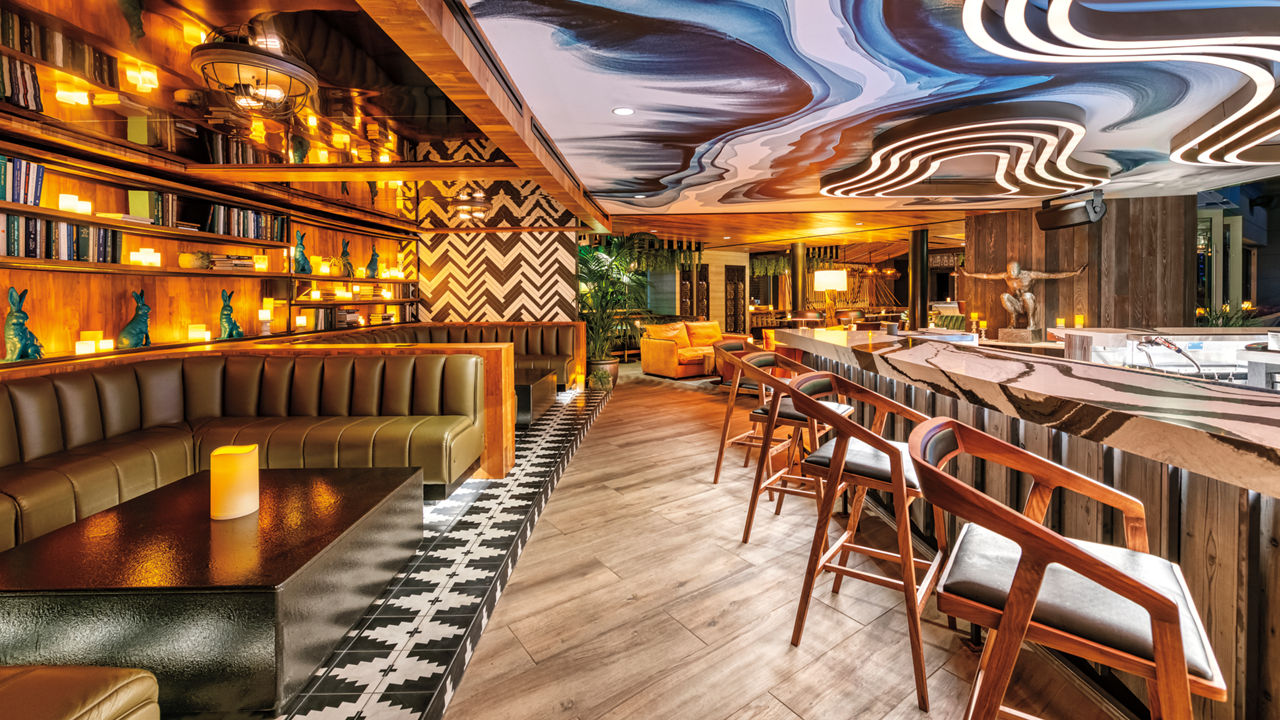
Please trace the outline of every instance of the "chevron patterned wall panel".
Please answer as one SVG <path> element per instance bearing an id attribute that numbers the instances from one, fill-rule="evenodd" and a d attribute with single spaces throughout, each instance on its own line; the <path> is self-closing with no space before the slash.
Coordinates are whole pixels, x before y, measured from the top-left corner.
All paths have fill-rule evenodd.
<path id="1" fill-rule="evenodd" d="M 469 189 L 482 189 L 494 208 L 482 222 L 469 224 L 449 215 L 446 202 L 464 187 L 462 182 L 430 182 L 417 185 L 416 218 L 423 228 L 476 228 L 471 232 L 424 232 L 417 252 L 421 261 L 420 292 L 423 321 L 548 321 L 576 319 L 576 233 L 562 229 L 578 224 L 575 218 L 532 181 L 472 183 Z M 452 162 L 488 162 L 508 160 L 504 154 L 485 139 L 422 142 L 418 149 L 419 159 Z M 503 227 L 544 228 L 548 230 L 503 232 Z"/>

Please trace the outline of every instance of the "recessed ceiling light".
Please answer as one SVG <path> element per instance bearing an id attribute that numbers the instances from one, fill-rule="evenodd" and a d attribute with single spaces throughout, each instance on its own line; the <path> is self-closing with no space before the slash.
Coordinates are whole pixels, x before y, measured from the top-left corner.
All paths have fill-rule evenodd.
<path id="1" fill-rule="evenodd" d="M 724 241 L 725 240 L 727 240 L 731 239 L 731 236 L 723 236 Z"/>
<path id="2" fill-rule="evenodd" d="M 635 109 L 628 107 L 614 107 L 611 112 L 618 116 L 629 116 L 635 114 Z"/>
<path id="3" fill-rule="evenodd" d="M 862 222 L 858 222 L 854 225 L 861 226 L 865 224 Z"/>
<path id="4" fill-rule="evenodd" d="M 633 196 L 636 199 L 643 199 L 645 196 L 641 194 L 637 194 Z"/>

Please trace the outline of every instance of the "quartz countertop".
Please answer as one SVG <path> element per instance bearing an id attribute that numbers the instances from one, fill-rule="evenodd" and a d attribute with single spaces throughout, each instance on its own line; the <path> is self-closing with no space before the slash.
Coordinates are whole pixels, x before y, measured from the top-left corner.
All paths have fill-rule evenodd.
<path id="1" fill-rule="evenodd" d="M 914 336 L 827 330 L 777 330 L 777 342 L 1019 418 L 1273 496 L 1280 496 L 1280 393 L 1158 373 L 972 346 Z"/>

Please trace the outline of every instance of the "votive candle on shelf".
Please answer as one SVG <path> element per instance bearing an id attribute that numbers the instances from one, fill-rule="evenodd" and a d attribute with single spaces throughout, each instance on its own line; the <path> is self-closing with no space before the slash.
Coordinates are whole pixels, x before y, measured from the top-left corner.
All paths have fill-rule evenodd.
<path id="1" fill-rule="evenodd" d="M 979 313 L 975 311 L 970 313 L 970 320 L 973 321 L 978 321 L 979 317 Z"/>
<path id="2" fill-rule="evenodd" d="M 275 303 L 275 299 L 271 297 L 264 297 L 262 308 L 268 311 L 273 311 Z"/>
<path id="3" fill-rule="evenodd" d="M 205 335 L 207 328 L 205 324 L 193 324 L 188 326 L 188 340 L 193 341 L 200 341 L 205 339 Z"/>
<path id="4" fill-rule="evenodd" d="M 269 257 L 266 255 L 254 255 L 253 258 L 254 270 L 258 272 L 266 272 L 269 268 Z"/>
<path id="5" fill-rule="evenodd" d="M 295 324 L 295 328 L 302 329 L 306 327 L 307 323 L 307 317 L 304 315 L 297 315 L 294 320 Z"/>
<path id="6" fill-rule="evenodd" d="M 1058 317 L 1060 318 L 1056 318 L 1056 327 L 1061 329 L 1066 327 L 1066 323 L 1065 318 Z"/>
<path id="7" fill-rule="evenodd" d="M 983 320 L 979 322 L 979 326 L 981 330 L 986 330 L 988 327 L 988 321 Z"/>
<path id="8" fill-rule="evenodd" d="M 99 352 L 100 351 L 109 351 L 114 350 L 114 339 L 103 339 L 97 342 Z"/>
<path id="9" fill-rule="evenodd" d="M 237 518 L 257 511 L 259 507 L 259 495 L 258 478 L 259 472 L 258 445 L 220 446 L 212 451 L 210 462 L 210 518 L 217 520 Z"/>
<path id="10" fill-rule="evenodd" d="M 91 340 L 80 340 L 75 343 L 75 355 L 84 355 L 93 354 L 96 349 L 96 343 Z"/>
<path id="11" fill-rule="evenodd" d="M 270 322 L 272 319 L 272 310 L 263 308 L 258 311 L 258 320 L 265 322 Z"/>
<path id="12" fill-rule="evenodd" d="M 79 336 L 79 340 L 84 341 L 91 341 L 95 343 L 102 341 L 103 337 L 103 331 L 80 331 Z"/>
<path id="13" fill-rule="evenodd" d="M 355 277 L 361 279 L 365 278 L 367 273 L 366 268 L 362 267 L 356 267 L 355 270 Z"/>
<path id="14" fill-rule="evenodd" d="M 326 260 L 321 260 L 319 266 L 319 274 L 323 275 L 327 275 L 331 274 L 331 263 Z"/>
<path id="15" fill-rule="evenodd" d="M 1077 314 L 1074 316 L 1075 328 L 1081 328 L 1085 327 L 1085 316 L 1082 314 Z"/>

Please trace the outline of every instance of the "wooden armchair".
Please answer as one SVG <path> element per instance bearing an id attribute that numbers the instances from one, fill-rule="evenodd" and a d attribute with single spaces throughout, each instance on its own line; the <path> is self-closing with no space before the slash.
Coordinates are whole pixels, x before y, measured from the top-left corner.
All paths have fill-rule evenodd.
<path id="1" fill-rule="evenodd" d="M 919 425 L 909 439 L 910 452 L 926 500 L 968 522 L 951 547 L 937 595 L 939 611 L 990 628 L 965 717 L 980 720 L 1030 717 L 1001 705 L 1022 643 L 1026 640 L 1147 678 L 1152 719 L 1188 720 L 1192 717 L 1190 693 L 1221 701 L 1227 698 L 1226 686 L 1180 569 L 1173 563 L 1149 554 L 1144 509 L 1139 500 L 952 419 L 940 418 Z M 1069 539 L 1043 526 L 1053 491 L 1060 488 L 1090 498 L 1123 514 L 1126 548 Z M 1021 514 L 940 469 L 961 452 L 1026 474 L 1034 480 Z"/>

